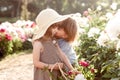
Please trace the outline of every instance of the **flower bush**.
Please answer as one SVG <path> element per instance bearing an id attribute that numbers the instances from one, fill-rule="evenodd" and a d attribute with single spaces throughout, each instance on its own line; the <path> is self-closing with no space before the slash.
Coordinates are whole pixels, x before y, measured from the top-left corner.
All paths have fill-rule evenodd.
<path id="1" fill-rule="evenodd" d="M 30 47 L 31 42 L 30 41 L 32 40 L 30 40 L 33 34 L 33 32 L 36 27 L 35 23 L 33 21 L 29 21 L 19 20 L 14 23 L 4 22 L 0 24 L 0 59 L 1 59 L 7 55 L 9 54 L 16 53 L 14 52 L 19 51 L 25 49 L 29 49 L 25 47 L 27 46 L 25 45 L 28 45 L 30 48 L 32 45 Z M 26 44 L 24 43 L 28 42 L 26 43 L 30 42 L 29 43 L 29 44 Z"/>
<path id="2" fill-rule="evenodd" d="M 7 54 L 12 52 L 12 46 L 13 48 L 12 41 L 12 36 L 3 32 L 5 32 L 5 29 L 1 29 L 0 32 L 0 57 L 3 57 L 7 55 Z M 4 55 L 4 53 L 5 53 L 5 54 Z"/>
<path id="3" fill-rule="evenodd" d="M 81 71 L 83 75 L 84 75 L 87 80 L 93 80 L 95 78 L 95 74 L 97 71 L 94 67 L 94 65 L 90 64 L 90 62 L 84 60 L 80 60 L 79 62 L 79 66 L 77 67 L 79 71 Z"/>
<path id="4" fill-rule="evenodd" d="M 118 46 L 119 44 L 119 38 L 118 36 L 117 40 L 112 40 L 108 35 L 106 27 L 105 27 L 107 23 L 109 20 L 105 15 L 105 14 L 98 13 L 98 12 L 94 13 L 94 11 L 90 11 L 92 10 L 88 11 L 87 15 L 83 16 L 83 17 L 88 19 L 87 20 L 86 25 L 82 26 L 80 24 L 80 38 L 79 36 L 77 47 L 75 47 L 78 56 L 78 60 L 85 60 L 79 62 L 80 66 L 76 68 L 78 68 L 83 73 L 87 80 L 119 80 L 120 78 L 120 47 Z M 88 16 L 91 17 L 89 20 Z M 92 15 L 95 14 L 97 13 L 97 15 Z M 112 31 L 114 31 L 113 29 Z"/>
<path id="5" fill-rule="evenodd" d="M 89 61 L 91 63 L 89 64 L 94 64 L 93 67 L 93 68 L 97 69 L 97 73 L 95 73 L 95 77 L 98 79 L 104 80 L 106 79 L 110 79 L 115 77 L 119 77 L 118 73 L 119 74 L 120 73 L 119 66 L 120 66 L 119 63 L 120 59 L 118 53 L 120 52 L 117 52 L 115 47 L 113 43 L 110 43 L 109 46 L 100 46 L 96 43 L 96 39 L 87 37 L 87 36 L 86 34 L 86 38 L 84 34 L 84 38 L 80 37 L 82 38 L 80 38 L 82 42 L 81 43 L 79 47 L 80 47 L 77 52 L 79 53 L 77 54 L 81 54 L 80 55 L 79 59 L 83 58 Z M 87 75 L 86 73 L 85 75 Z"/>

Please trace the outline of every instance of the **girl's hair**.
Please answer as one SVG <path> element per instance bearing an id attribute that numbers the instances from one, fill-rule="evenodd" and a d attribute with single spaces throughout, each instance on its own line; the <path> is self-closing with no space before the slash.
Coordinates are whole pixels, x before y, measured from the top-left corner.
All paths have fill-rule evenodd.
<path id="1" fill-rule="evenodd" d="M 77 24 L 75 20 L 71 18 L 69 18 L 65 19 L 65 20 L 60 23 L 62 24 L 59 24 L 59 29 L 63 29 L 68 36 L 65 40 L 69 42 L 73 42 L 74 41 L 76 37 L 78 32 L 77 29 Z"/>
<path id="2" fill-rule="evenodd" d="M 49 38 L 52 39 L 53 38 L 52 29 L 57 27 L 59 26 L 55 23 L 56 24 L 53 24 L 48 28 L 46 32 L 42 38 L 39 39 L 43 41 L 44 41 Z"/>

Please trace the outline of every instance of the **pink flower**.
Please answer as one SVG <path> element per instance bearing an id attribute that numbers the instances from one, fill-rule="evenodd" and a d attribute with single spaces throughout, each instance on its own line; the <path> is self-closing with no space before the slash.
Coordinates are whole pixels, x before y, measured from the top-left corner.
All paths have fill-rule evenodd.
<path id="1" fill-rule="evenodd" d="M 84 11 L 83 14 L 84 16 L 88 16 L 89 14 L 89 12 L 88 11 Z"/>
<path id="2" fill-rule="evenodd" d="M 26 23 L 26 27 L 29 27 L 28 23 L 27 25 Z"/>
<path id="3" fill-rule="evenodd" d="M 35 27 L 36 25 L 34 21 L 31 26 L 31 28 Z"/>
<path id="4" fill-rule="evenodd" d="M 89 65 L 89 63 L 85 61 L 80 61 L 79 64 L 84 67 L 88 67 Z"/>
<path id="5" fill-rule="evenodd" d="M 26 36 L 21 34 L 20 37 L 22 41 L 22 42 L 26 41 L 27 37 Z"/>
<path id="6" fill-rule="evenodd" d="M 1 27 L 0 32 L 2 32 L 2 33 L 6 31 L 3 27 L 2 29 Z"/>
<path id="7" fill-rule="evenodd" d="M 68 71 L 68 75 L 72 75 L 74 73 L 72 71 Z"/>
<path id="8" fill-rule="evenodd" d="M 92 68 L 89 70 L 93 73 L 96 71 L 94 70 L 96 69 Z"/>
<path id="9" fill-rule="evenodd" d="M 10 34 L 6 34 L 5 37 L 8 41 L 11 41 L 12 40 L 12 36 Z"/>
<path id="10" fill-rule="evenodd" d="M 0 40 L 1 42 L 2 38 L 0 35 Z"/>

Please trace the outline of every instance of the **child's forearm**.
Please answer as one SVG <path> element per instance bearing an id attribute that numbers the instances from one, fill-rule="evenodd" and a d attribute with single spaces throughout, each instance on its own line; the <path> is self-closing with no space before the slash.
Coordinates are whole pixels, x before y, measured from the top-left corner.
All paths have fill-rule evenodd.
<path id="1" fill-rule="evenodd" d="M 64 53 L 65 52 L 61 52 L 63 51 L 58 47 L 58 49 L 60 53 L 60 55 L 62 59 L 60 60 L 64 60 L 63 61 L 67 66 L 69 69 L 69 70 L 73 70 L 74 69 L 70 62 L 68 58 Z"/>

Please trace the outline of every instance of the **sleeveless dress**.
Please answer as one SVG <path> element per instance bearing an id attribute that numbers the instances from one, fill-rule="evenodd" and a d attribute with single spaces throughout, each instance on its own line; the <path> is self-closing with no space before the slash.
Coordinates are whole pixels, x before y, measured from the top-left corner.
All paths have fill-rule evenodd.
<path id="1" fill-rule="evenodd" d="M 62 62 L 57 53 L 59 53 L 59 51 L 58 50 L 52 42 L 53 41 L 44 41 L 46 42 L 42 42 L 42 44 L 44 48 L 43 52 L 41 53 L 40 54 L 40 61 L 48 64 L 55 64 L 57 62 Z M 53 70 L 52 73 L 47 69 L 41 69 L 34 67 L 34 80 L 51 80 L 50 77 L 51 76 L 52 76 L 52 80 L 60 80 L 58 78 L 62 77 L 61 76 L 60 71 L 58 70 Z M 63 78 L 62 80 L 64 80 Z"/>

